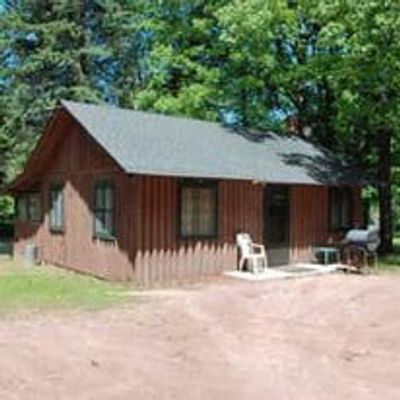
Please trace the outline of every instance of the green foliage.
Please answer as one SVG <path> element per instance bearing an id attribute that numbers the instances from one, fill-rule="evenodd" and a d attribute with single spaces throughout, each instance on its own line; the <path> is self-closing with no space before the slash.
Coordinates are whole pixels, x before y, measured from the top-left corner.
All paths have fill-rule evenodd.
<path id="1" fill-rule="evenodd" d="M 356 6 L 350 1 L 345 14 L 337 16 L 326 27 L 325 32 L 331 32 L 330 47 L 342 43 L 342 55 L 335 66 L 338 71 L 334 80 L 335 89 L 338 94 L 338 111 L 336 121 L 336 126 L 341 138 L 346 144 L 350 141 L 354 146 L 355 153 L 361 151 L 366 154 L 363 161 L 368 164 L 373 163 L 376 157 L 376 140 L 377 132 L 383 127 L 387 127 L 393 132 L 393 145 L 398 147 L 399 123 L 399 109 L 397 95 L 400 85 L 400 65 L 397 60 L 400 53 L 400 22 L 397 16 L 400 11 L 400 4 L 396 1 L 360 1 Z M 332 25 L 336 33 L 332 35 Z"/>
<path id="2" fill-rule="evenodd" d="M 14 216 L 14 199 L 9 196 L 0 196 L 0 223 L 10 223 L 12 220 Z"/>
<path id="3" fill-rule="evenodd" d="M 17 1 L 4 13 L 0 15 L 0 96 L 1 100 L 0 115 L 0 158 L 3 162 L 0 166 L 0 184 L 13 178 L 20 169 L 43 127 L 50 113 L 60 98 L 65 98 L 97 102 L 101 100 L 102 94 L 97 75 L 100 68 L 98 64 L 107 56 L 107 48 L 96 35 L 92 28 L 98 25 L 103 13 L 99 7 L 78 1 L 58 0 L 54 2 Z"/>
<path id="4" fill-rule="evenodd" d="M 379 260 L 378 267 L 378 271 L 383 272 L 396 273 L 396 274 L 400 273 L 400 237 L 395 237 L 394 240 L 394 249 L 392 253 L 383 257 L 380 257 Z"/>
<path id="5" fill-rule="evenodd" d="M 230 2 L 216 13 L 220 28 L 220 52 L 224 54 L 224 62 L 220 68 L 221 101 L 225 109 L 235 113 L 238 121 L 241 125 L 265 128 L 271 126 L 272 120 L 270 113 L 276 105 L 276 88 L 274 78 L 278 65 L 275 46 L 276 36 L 280 25 L 291 16 L 284 1 L 275 1 L 267 2 L 260 0 L 252 0 L 244 3 L 238 2 Z"/>
<path id="6" fill-rule="evenodd" d="M 218 51 L 218 43 L 220 34 L 215 13 L 218 8 L 227 1 L 199 2 L 180 2 L 166 2 L 162 4 L 155 2 L 146 5 L 142 27 L 148 52 L 145 56 L 145 77 L 140 88 L 136 92 L 132 92 L 127 105 L 144 109 L 153 109 L 164 113 L 177 114 L 212 120 L 216 120 L 218 116 L 219 77 L 221 60 Z"/>

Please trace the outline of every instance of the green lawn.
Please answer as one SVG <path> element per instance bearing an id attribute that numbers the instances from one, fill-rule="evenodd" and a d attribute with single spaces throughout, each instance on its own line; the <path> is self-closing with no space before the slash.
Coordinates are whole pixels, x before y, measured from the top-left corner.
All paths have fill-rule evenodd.
<path id="1" fill-rule="evenodd" d="M 128 288 L 124 285 L 111 283 L 53 267 L 45 266 L 25 268 L 5 258 L 0 258 L 0 312 L 6 312 L 20 310 L 65 309 L 101 309 L 125 301 L 128 297 L 126 293 Z"/>
<path id="2" fill-rule="evenodd" d="M 379 262 L 379 269 L 385 271 L 391 272 L 400 273 L 400 237 L 396 237 L 394 240 L 394 251 L 393 253 L 389 255 L 384 257 L 380 257 Z"/>

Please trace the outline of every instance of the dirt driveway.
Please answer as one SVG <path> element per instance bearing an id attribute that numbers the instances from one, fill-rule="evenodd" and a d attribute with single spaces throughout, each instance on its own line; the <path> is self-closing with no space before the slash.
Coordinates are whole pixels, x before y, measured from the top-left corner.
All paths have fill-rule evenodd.
<path id="1" fill-rule="evenodd" d="M 155 293 L 127 306 L 100 312 L 52 313 L 0 320 L 0 398 L 4 400 L 23 399 L 91 400 L 178 399 L 386 399 L 400 399 L 400 278 L 332 275 L 323 277 L 271 282 L 249 282 L 227 281 L 200 285 L 187 290 L 171 290 L 163 294 Z"/>

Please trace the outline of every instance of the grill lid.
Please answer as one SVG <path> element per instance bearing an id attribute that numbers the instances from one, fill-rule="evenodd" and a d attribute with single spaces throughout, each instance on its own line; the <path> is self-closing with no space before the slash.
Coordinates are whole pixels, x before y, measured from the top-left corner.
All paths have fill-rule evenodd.
<path id="1" fill-rule="evenodd" d="M 363 229 L 352 229 L 348 231 L 346 235 L 344 240 L 346 244 L 356 244 L 365 247 L 370 251 L 376 251 L 380 243 L 380 239 L 378 230 L 374 227 L 375 228 Z"/>

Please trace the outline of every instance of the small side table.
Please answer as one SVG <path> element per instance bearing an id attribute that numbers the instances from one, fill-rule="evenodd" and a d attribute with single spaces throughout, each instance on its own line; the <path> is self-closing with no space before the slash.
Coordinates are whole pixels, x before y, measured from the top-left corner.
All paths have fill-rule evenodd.
<path id="1" fill-rule="evenodd" d="M 316 256 L 318 253 L 322 253 L 323 257 L 323 261 L 324 265 L 328 265 L 330 261 L 330 256 L 333 256 L 335 261 L 339 263 L 340 257 L 340 253 L 339 249 L 335 247 L 325 246 L 316 246 L 318 247 L 314 247 L 314 252 Z"/>

